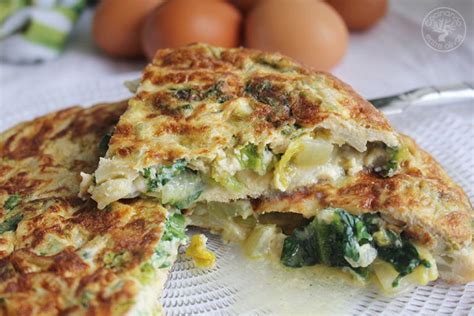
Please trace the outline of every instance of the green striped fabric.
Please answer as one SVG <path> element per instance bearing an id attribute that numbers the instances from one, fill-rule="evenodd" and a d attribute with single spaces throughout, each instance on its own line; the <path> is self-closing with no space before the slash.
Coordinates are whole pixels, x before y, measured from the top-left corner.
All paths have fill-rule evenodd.
<path id="1" fill-rule="evenodd" d="M 14 13 L 18 10 L 26 6 L 28 1 L 24 0 L 0 0 L 0 23 L 2 23 L 6 18 Z"/>
<path id="2" fill-rule="evenodd" d="M 75 22 L 85 6 L 86 0 L 0 0 L 0 45 L 2 45 L 2 49 L 0 49 L 0 60 L 15 62 L 35 62 L 48 60 L 57 57 L 63 49 Z"/>
<path id="3" fill-rule="evenodd" d="M 65 41 L 67 37 L 68 33 L 60 31 L 54 28 L 40 22 L 33 20 L 29 25 L 24 34 L 24 38 L 32 42 L 37 44 L 46 46 L 56 50 L 61 50 L 64 46 Z"/>

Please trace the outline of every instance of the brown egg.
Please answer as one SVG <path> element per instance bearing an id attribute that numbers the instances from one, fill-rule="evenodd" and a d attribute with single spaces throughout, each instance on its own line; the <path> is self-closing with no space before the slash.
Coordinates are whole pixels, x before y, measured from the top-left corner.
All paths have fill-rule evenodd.
<path id="1" fill-rule="evenodd" d="M 328 3 L 335 8 L 337 12 L 341 15 L 349 29 L 359 31 L 368 29 L 379 21 L 385 14 L 387 10 L 388 4 L 387 0 L 356 0 L 358 1 L 350 0 L 328 0 Z"/>
<path id="2" fill-rule="evenodd" d="M 345 53 L 348 40 L 348 32 L 342 19 L 332 7 L 325 3 L 313 0 L 265 0 L 259 2 L 249 13 L 246 23 L 245 30 L 246 43 L 249 47 L 272 52 L 279 52 L 295 59 L 318 70 L 328 70 L 339 62 Z"/>
<path id="3" fill-rule="evenodd" d="M 240 12 L 228 2 L 220 0 L 169 0 L 154 10 L 147 18 L 141 33 L 141 43 L 147 57 L 151 59 L 157 49 L 178 47 L 184 45 L 195 42 L 201 42 L 224 47 L 234 47 L 239 45 L 240 27 L 242 18 Z"/>
<path id="4" fill-rule="evenodd" d="M 92 33 L 95 43 L 108 54 L 118 57 L 135 57 L 143 55 L 140 43 L 140 31 L 145 18 L 150 13 L 152 9 L 160 4 L 162 0 L 102 0 L 97 7 L 94 15 Z"/>
<path id="5" fill-rule="evenodd" d="M 258 1 L 262 1 L 260 0 L 232 0 L 232 1 L 238 8 L 244 12 L 248 12 L 253 6 L 255 6 Z"/>

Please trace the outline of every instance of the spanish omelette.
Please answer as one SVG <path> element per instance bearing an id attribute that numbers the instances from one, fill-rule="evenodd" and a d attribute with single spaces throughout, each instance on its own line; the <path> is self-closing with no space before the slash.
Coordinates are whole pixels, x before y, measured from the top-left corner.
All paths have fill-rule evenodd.
<path id="1" fill-rule="evenodd" d="M 285 264 L 292 267 L 322 263 L 339 267 L 365 280 L 375 273 L 384 290 L 398 288 L 400 282 L 425 284 L 441 275 L 444 280 L 463 283 L 473 280 L 472 208 L 462 189 L 452 182 L 439 165 L 410 139 L 392 129 L 383 115 L 348 86 L 329 74 L 306 69 L 286 57 L 242 48 L 224 49 L 202 44 L 196 44 L 180 48 L 159 50 L 151 64 L 146 67 L 136 94 L 117 124 L 106 154 L 93 174 L 83 173 L 81 196 L 91 195 L 100 209 L 117 200 L 140 197 L 150 197 L 163 204 L 185 210 L 194 225 L 211 229 L 222 234 L 225 239 L 241 241 L 253 257 L 272 252 Z"/>
<path id="2" fill-rule="evenodd" d="M 93 171 L 97 164 L 99 156 L 105 153 L 105 148 L 100 148 L 101 140 L 109 132 L 125 109 L 127 101 L 99 105 L 89 108 L 74 107 L 52 113 L 29 122 L 22 123 L 0 134 L 0 315 L 99 315 L 148 314 L 159 313 L 160 307 L 158 298 L 170 267 L 177 252 L 177 247 L 184 239 L 184 217 L 178 214 L 172 214 L 165 208 L 146 200 L 130 200 L 110 204 L 107 210 L 98 210 L 95 201 L 78 199 L 81 170 Z"/>

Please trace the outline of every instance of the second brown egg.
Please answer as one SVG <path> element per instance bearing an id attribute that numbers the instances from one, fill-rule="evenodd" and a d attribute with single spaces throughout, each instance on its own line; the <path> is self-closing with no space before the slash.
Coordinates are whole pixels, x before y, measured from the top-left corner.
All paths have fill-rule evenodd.
<path id="1" fill-rule="evenodd" d="M 349 29 L 356 31 L 363 31 L 375 25 L 386 13 L 388 6 L 388 0 L 383 0 L 328 0 L 328 3 L 335 8 L 337 12 L 341 15 Z"/>
<path id="2" fill-rule="evenodd" d="M 197 1 L 181 0 L 169 0 L 154 10 L 147 18 L 141 32 L 141 40 L 142 46 L 148 58 L 151 59 L 157 49 L 164 48 L 172 48 L 177 47 L 195 42 L 201 42 L 223 47 L 234 47 L 239 45 L 240 39 L 240 29 L 242 18 L 240 11 L 226 1 L 212 0 L 201 0 Z"/>
<path id="3" fill-rule="evenodd" d="M 278 52 L 289 56 L 306 65 L 319 70 L 328 70 L 335 66 L 342 58 L 346 51 L 348 39 L 348 32 L 343 20 L 335 10 L 325 2 L 314 0 L 265 0 L 257 2 L 256 6 L 251 9 L 247 17 L 245 27 L 246 45 L 251 48 L 272 52 Z"/>

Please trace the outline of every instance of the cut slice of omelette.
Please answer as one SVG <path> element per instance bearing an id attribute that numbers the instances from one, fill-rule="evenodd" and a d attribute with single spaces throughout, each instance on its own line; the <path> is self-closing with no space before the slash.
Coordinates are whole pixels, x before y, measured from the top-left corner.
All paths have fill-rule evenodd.
<path id="1" fill-rule="evenodd" d="M 273 256 L 289 267 L 324 264 L 341 268 L 360 280 L 375 280 L 387 291 L 396 291 L 412 284 L 423 284 L 441 277 L 448 281 L 465 283 L 474 279 L 472 236 L 472 208 L 462 189 L 455 185 L 435 161 L 408 138 L 394 131 L 382 114 L 345 84 L 329 74 L 308 70 L 285 57 L 242 48 L 224 49 L 201 44 L 158 51 L 153 61 L 145 70 L 138 90 L 116 127 L 106 154 L 93 174 L 84 173 L 81 185 L 82 196 L 91 195 L 101 209 L 115 201 L 138 197 L 155 199 L 157 203 L 185 210 L 193 224 L 222 234 L 223 239 L 243 242 L 244 251 L 251 257 Z"/>
<path id="2" fill-rule="evenodd" d="M 119 315 L 128 314 L 150 315 L 160 310 L 158 299 L 170 266 L 174 262 L 179 244 L 185 240 L 183 215 L 170 213 L 163 207 L 147 200 L 130 200 L 110 204 L 105 210 L 98 210 L 95 202 L 79 200 L 80 169 L 92 171 L 97 165 L 99 156 L 105 153 L 107 142 L 102 140 L 109 132 L 125 109 L 127 101 L 111 104 L 103 104 L 86 109 L 78 107 L 69 108 L 16 126 L 0 135 L 0 315 Z"/>
<path id="3" fill-rule="evenodd" d="M 101 209 L 116 200 L 144 195 L 155 197 L 162 203 L 184 208 L 198 201 L 210 201 L 223 202 L 250 197 L 255 198 L 268 191 L 287 191 L 319 182 L 340 182 L 347 176 L 369 169 L 385 177 L 396 173 L 404 151 L 397 136 L 381 113 L 356 94 L 351 88 L 329 74 L 309 71 L 284 57 L 245 49 L 222 49 L 204 45 L 193 45 L 178 49 L 158 51 L 152 63 L 146 67 L 136 97 L 131 100 L 128 108 L 117 125 L 106 155 L 93 175 L 84 175 L 83 190 L 90 193 Z"/>
<path id="4" fill-rule="evenodd" d="M 270 257 L 279 260 L 285 265 L 293 268 L 318 264 L 339 267 L 360 281 L 374 281 L 387 293 L 402 291 L 416 284 L 424 285 L 439 277 L 451 283 L 466 283 L 474 281 L 474 254 L 472 240 L 472 206 L 462 189 L 452 181 L 431 156 L 417 146 L 413 140 L 401 134 L 399 139 L 407 148 L 409 157 L 400 168 L 398 174 L 385 178 L 365 171 L 338 183 L 319 183 L 287 192 L 271 192 L 256 199 L 231 201 L 227 203 L 213 202 L 199 202 L 188 211 L 191 225 L 203 227 L 220 234 L 227 240 L 241 242 L 246 255 L 256 258 Z"/>

